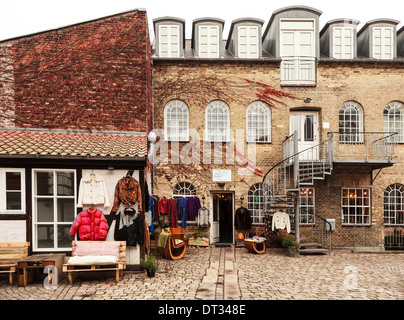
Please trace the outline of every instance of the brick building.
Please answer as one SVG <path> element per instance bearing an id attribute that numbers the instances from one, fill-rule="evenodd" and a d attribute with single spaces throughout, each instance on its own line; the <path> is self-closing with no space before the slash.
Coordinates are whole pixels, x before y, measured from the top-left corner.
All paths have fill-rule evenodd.
<path id="1" fill-rule="evenodd" d="M 146 11 L 140 9 L 52 30 L 2 41 L 0 45 L 0 107 L 1 111 L 0 128 L 0 184 L 1 192 L 0 225 L 0 242 L 30 241 L 32 252 L 69 252 L 71 248 L 70 228 L 77 214 L 94 204 L 108 218 L 112 209 L 115 187 L 118 181 L 128 173 L 139 182 L 144 196 L 146 179 L 150 179 L 150 168 L 147 164 L 147 134 L 152 129 L 151 50 Z M 105 182 L 104 201 L 95 203 L 81 202 L 80 191 L 82 178 L 96 176 L 96 182 Z M 143 245 L 134 247 L 128 264 L 137 264 L 145 249 Z"/>
<path id="2" fill-rule="evenodd" d="M 223 34 L 224 21 L 217 18 L 195 19 L 190 27 L 181 18 L 165 17 L 154 20 L 155 43 L 152 54 L 154 87 L 154 128 L 160 139 L 156 145 L 156 164 L 154 170 L 154 192 L 161 196 L 197 195 L 210 211 L 210 227 L 204 230 L 209 234 L 211 242 L 234 242 L 239 231 L 235 226 L 235 211 L 242 206 L 250 210 L 253 224 L 249 234 L 264 235 L 277 238 L 287 236 L 284 229 L 275 235 L 269 225 L 273 213 L 283 210 L 289 213 L 293 232 L 299 241 L 314 229 L 327 239 L 322 245 L 327 247 L 332 236 L 332 247 L 383 247 L 392 241 L 394 246 L 403 238 L 397 237 L 403 225 L 403 104 L 404 29 L 397 30 L 398 21 L 387 19 L 370 21 L 357 31 L 359 21 L 351 19 L 334 19 L 319 30 L 320 11 L 311 7 L 297 6 L 275 10 L 264 29 L 264 21 L 252 18 L 232 20 L 228 36 Z M 296 97 L 279 98 L 287 105 L 277 103 L 273 106 L 263 96 L 259 82 Z M 185 27 L 192 28 L 192 39 L 185 39 Z M 187 226 L 197 225 L 191 218 Z M 318 228 L 334 229 L 331 233 Z"/>

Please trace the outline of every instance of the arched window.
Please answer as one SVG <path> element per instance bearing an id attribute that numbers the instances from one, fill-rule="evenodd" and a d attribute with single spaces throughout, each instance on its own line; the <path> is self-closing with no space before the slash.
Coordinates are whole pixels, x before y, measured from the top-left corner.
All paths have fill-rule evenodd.
<path id="1" fill-rule="evenodd" d="M 271 142 L 271 112 L 269 107 L 266 103 L 259 101 L 255 101 L 248 106 L 247 111 L 247 142 Z"/>
<path id="2" fill-rule="evenodd" d="M 253 185 L 249 188 L 248 195 L 248 208 L 250 212 L 252 220 L 252 223 L 257 224 L 263 224 L 264 222 L 264 191 L 263 184 L 261 183 L 257 183 Z"/>
<path id="3" fill-rule="evenodd" d="M 222 101 L 217 100 L 208 104 L 206 111 L 206 128 L 205 137 L 206 141 L 217 142 L 225 142 L 230 141 L 230 110 L 227 104 Z"/>
<path id="4" fill-rule="evenodd" d="M 397 101 L 393 101 L 388 104 L 384 109 L 383 114 L 383 124 L 384 132 L 388 133 L 392 133 L 397 132 L 397 135 L 393 135 L 393 140 L 397 142 L 404 142 L 404 114 L 403 116 L 404 107 L 403 103 Z"/>
<path id="5" fill-rule="evenodd" d="M 183 101 L 177 100 L 173 100 L 168 102 L 164 110 L 164 121 L 165 137 L 166 141 L 189 141 L 189 110 L 187 105 Z"/>
<path id="6" fill-rule="evenodd" d="M 341 107 L 339 111 L 339 142 L 363 142 L 363 109 L 357 102 L 349 101 L 344 103 Z"/>
<path id="7" fill-rule="evenodd" d="M 196 189 L 193 184 L 192 184 L 188 182 L 180 182 L 174 186 L 173 191 L 172 198 L 174 199 L 178 199 L 184 197 L 189 197 L 196 196 Z M 191 222 L 192 223 L 197 221 L 197 216 L 189 216 L 187 213 L 187 222 Z M 182 217 L 178 213 L 178 223 L 182 222 Z"/>
<path id="8" fill-rule="evenodd" d="M 404 185 L 397 183 L 388 186 L 385 190 L 384 195 L 384 223 L 387 225 L 404 225 Z"/>

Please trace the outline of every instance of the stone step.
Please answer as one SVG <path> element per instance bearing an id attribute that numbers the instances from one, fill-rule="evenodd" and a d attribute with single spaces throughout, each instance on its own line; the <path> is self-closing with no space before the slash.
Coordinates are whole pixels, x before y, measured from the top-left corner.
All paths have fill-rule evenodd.
<path id="1" fill-rule="evenodd" d="M 317 248 L 315 249 L 300 249 L 300 253 L 301 255 L 310 254 L 328 254 L 329 252 L 329 250 L 321 248 Z"/>

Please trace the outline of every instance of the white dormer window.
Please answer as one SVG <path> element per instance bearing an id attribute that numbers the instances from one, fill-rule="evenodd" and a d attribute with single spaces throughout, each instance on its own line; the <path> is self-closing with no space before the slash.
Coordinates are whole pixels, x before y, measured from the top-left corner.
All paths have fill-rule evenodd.
<path id="1" fill-rule="evenodd" d="M 159 25 L 159 57 L 180 57 L 180 27 L 177 25 Z"/>
<path id="2" fill-rule="evenodd" d="M 238 26 L 238 58 L 259 58 L 259 43 L 260 39 L 259 34 L 259 26 Z"/>
<path id="3" fill-rule="evenodd" d="M 202 58 L 219 58 L 220 53 L 219 50 L 220 46 L 219 41 L 220 41 L 219 32 L 219 26 L 205 25 L 199 25 L 199 56 Z"/>
<path id="4" fill-rule="evenodd" d="M 350 27 L 334 27 L 333 30 L 333 58 L 338 59 L 354 59 L 354 28 Z"/>
<path id="5" fill-rule="evenodd" d="M 372 57 L 376 59 L 393 59 L 393 27 L 373 27 L 372 48 Z"/>

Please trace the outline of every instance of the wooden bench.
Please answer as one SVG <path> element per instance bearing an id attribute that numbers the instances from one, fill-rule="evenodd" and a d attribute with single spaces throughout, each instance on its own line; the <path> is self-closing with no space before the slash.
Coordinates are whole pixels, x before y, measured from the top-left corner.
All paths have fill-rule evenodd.
<path id="1" fill-rule="evenodd" d="M 119 282 L 120 278 L 123 274 L 123 270 L 126 269 L 126 241 L 72 241 L 72 256 L 63 266 L 63 272 L 68 273 L 68 278 L 70 283 L 73 283 L 73 273 L 78 277 L 78 272 L 87 271 L 101 271 L 116 270 L 116 282 Z M 86 249 L 83 251 L 83 247 Z"/>
<path id="2" fill-rule="evenodd" d="M 18 261 L 19 261 L 28 257 L 28 250 L 30 243 L 28 242 L 7 242 L 5 243 L 0 243 L 0 273 L 9 273 L 9 283 L 13 285 L 13 276 L 17 269 L 18 265 Z"/>

